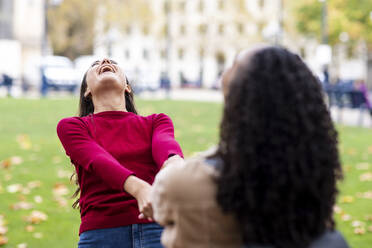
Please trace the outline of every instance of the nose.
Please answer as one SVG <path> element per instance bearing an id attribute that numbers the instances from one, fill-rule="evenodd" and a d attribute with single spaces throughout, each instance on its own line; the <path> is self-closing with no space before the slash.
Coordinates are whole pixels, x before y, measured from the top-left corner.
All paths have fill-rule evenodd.
<path id="1" fill-rule="evenodd" d="M 105 58 L 101 61 L 101 65 L 106 64 L 111 64 L 111 63 L 110 59 L 106 58 Z"/>

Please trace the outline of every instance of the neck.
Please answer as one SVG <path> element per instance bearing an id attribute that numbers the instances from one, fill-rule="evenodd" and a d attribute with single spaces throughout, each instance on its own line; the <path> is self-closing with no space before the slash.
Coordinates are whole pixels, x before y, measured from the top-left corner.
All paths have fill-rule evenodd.
<path id="1" fill-rule="evenodd" d="M 94 112 L 95 114 L 100 112 L 109 111 L 122 111 L 127 112 L 125 102 L 125 97 L 124 93 L 119 94 L 116 92 L 106 92 L 97 96 L 93 96 L 92 98 L 94 105 Z"/>

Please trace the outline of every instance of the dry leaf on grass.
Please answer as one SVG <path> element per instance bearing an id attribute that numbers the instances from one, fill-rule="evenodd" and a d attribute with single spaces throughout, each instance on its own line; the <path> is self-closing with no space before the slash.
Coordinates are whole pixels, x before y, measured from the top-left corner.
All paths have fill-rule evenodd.
<path id="1" fill-rule="evenodd" d="M 4 245 L 8 243 L 8 238 L 4 236 L 1 236 L 0 234 L 0 246 Z"/>
<path id="2" fill-rule="evenodd" d="M 26 150 L 27 150 L 31 149 L 32 145 L 31 141 L 28 135 L 26 134 L 19 134 L 16 139 L 21 149 Z"/>
<path id="3" fill-rule="evenodd" d="M 18 244 L 17 247 L 18 248 L 27 248 L 28 247 L 26 243 L 20 243 L 22 244 Z"/>
<path id="4" fill-rule="evenodd" d="M 35 227 L 31 225 L 27 225 L 25 228 L 26 231 L 29 232 L 33 232 L 35 229 Z"/>
<path id="5" fill-rule="evenodd" d="M 354 233 L 358 235 L 362 235 L 366 233 L 364 232 L 366 232 L 364 227 L 358 227 L 354 229 Z"/>
<path id="6" fill-rule="evenodd" d="M 340 201 L 342 203 L 352 203 L 354 201 L 354 197 L 352 196 L 343 196 Z"/>
<path id="7" fill-rule="evenodd" d="M 41 239 L 43 236 L 43 234 L 39 232 L 38 233 L 34 233 L 33 237 L 39 239 Z"/>
<path id="8" fill-rule="evenodd" d="M 368 170 L 369 168 L 369 164 L 365 162 L 366 163 L 359 163 L 356 165 L 356 169 L 359 170 Z"/>
<path id="9" fill-rule="evenodd" d="M 11 205 L 10 208 L 13 210 L 28 210 L 33 208 L 33 204 L 28 202 L 22 201 Z"/>
<path id="10" fill-rule="evenodd" d="M 370 172 L 366 172 L 368 173 L 364 173 L 360 175 L 360 181 L 372 181 L 372 173 Z"/>
<path id="11" fill-rule="evenodd" d="M 43 202 L 43 198 L 39 195 L 37 195 L 34 197 L 34 201 L 37 203 L 42 203 Z"/>
<path id="12" fill-rule="evenodd" d="M 350 221 L 351 220 L 351 216 L 348 214 L 345 213 L 341 215 L 341 220 L 344 221 Z"/>
<path id="13" fill-rule="evenodd" d="M 26 221 L 32 224 L 38 224 L 42 222 L 47 220 L 48 216 L 44 213 L 40 211 L 35 211 L 37 210 L 33 211 L 32 212 L 29 216 L 26 217 Z"/>
<path id="14" fill-rule="evenodd" d="M 24 187 L 20 184 L 13 184 L 11 185 L 10 185 L 6 187 L 7 191 L 7 192 L 12 193 L 14 193 L 21 192 L 23 188 Z"/>
<path id="15" fill-rule="evenodd" d="M 27 187 L 31 189 L 37 188 L 41 187 L 42 183 L 39 181 L 31 181 L 27 183 Z"/>
<path id="16" fill-rule="evenodd" d="M 69 191 L 65 184 L 60 183 L 56 183 L 54 186 L 53 190 L 53 194 L 56 196 L 68 195 L 69 193 Z"/>
<path id="17" fill-rule="evenodd" d="M 372 199 L 372 191 L 368 191 L 366 192 L 362 192 L 364 193 L 358 192 L 357 195 L 356 193 L 357 197 L 367 199 Z"/>
<path id="18" fill-rule="evenodd" d="M 8 228 L 4 226 L 0 226 L 0 235 L 4 235 L 8 232 Z"/>

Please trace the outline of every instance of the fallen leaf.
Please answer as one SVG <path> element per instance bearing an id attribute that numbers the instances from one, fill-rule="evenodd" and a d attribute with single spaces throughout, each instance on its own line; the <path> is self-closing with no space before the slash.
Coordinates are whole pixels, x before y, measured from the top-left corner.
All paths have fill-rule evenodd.
<path id="1" fill-rule="evenodd" d="M 9 207 L 13 210 L 18 210 L 22 209 L 24 210 L 28 210 L 33 208 L 33 204 L 32 203 L 21 201 L 23 202 L 19 202 L 12 205 Z"/>
<path id="2" fill-rule="evenodd" d="M 356 150 L 353 148 L 351 148 L 347 150 L 347 154 L 352 156 L 356 154 Z"/>
<path id="3" fill-rule="evenodd" d="M 372 191 L 368 191 L 366 192 L 361 193 L 359 192 L 355 195 L 357 195 L 357 197 L 368 199 L 372 199 Z"/>
<path id="4" fill-rule="evenodd" d="M 341 220 L 344 221 L 350 221 L 351 220 L 351 216 L 347 214 L 345 214 L 345 213 L 341 215 Z"/>
<path id="5" fill-rule="evenodd" d="M 43 234 L 39 232 L 38 233 L 34 233 L 33 237 L 39 239 L 41 239 L 43 236 Z"/>
<path id="6" fill-rule="evenodd" d="M 0 234 L 0 245 L 4 245 L 8 243 L 8 238 L 4 236 L 1 236 Z"/>
<path id="7" fill-rule="evenodd" d="M 354 233 L 358 235 L 362 235 L 365 234 L 365 228 L 363 227 L 358 227 L 354 229 Z"/>
<path id="8" fill-rule="evenodd" d="M 367 163 L 360 163 L 356 165 L 356 169 L 359 170 L 368 170 L 369 168 L 369 164 Z"/>
<path id="9" fill-rule="evenodd" d="M 22 163 L 23 163 L 23 159 L 19 156 L 12 156 L 10 159 L 10 160 L 13 165 L 18 165 Z"/>
<path id="10" fill-rule="evenodd" d="M 41 187 L 42 183 L 39 181 L 31 181 L 27 183 L 27 187 L 31 189 L 37 188 Z"/>
<path id="11" fill-rule="evenodd" d="M 31 225 L 27 225 L 25 228 L 26 231 L 29 232 L 33 232 L 35 229 L 35 227 Z"/>
<path id="12" fill-rule="evenodd" d="M 26 134 L 19 134 L 16 139 L 21 149 L 26 150 L 32 149 L 31 148 L 32 146 L 31 141 L 28 135 Z"/>
<path id="13" fill-rule="evenodd" d="M 61 157 L 57 156 L 55 156 L 52 158 L 52 162 L 55 164 L 61 163 L 62 161 Z"/>
<path id="14" fill-rule="evenodd" d="M 54 186 L 53 190 L 53 194 L 56 196 L 60 196 L 69 194 L 69 191 L 65 184 L 60 183 L 56 183 Z"/>
<path id="15" fill-rule="evenodd" d="M 32 212 L 29 216 L 26 217 L 26 221 L 27 221 L 32 224 L 38 224 L 42 222 L 47 220 L 47 218 L 48 218 L 46 214 L 40 211 L 35 211 L 37 210 L 33 211 Z"/>
<path id="16" fill-rule="evenodd" d="M 22 244 L 18 244 L 17 247 L 18 248 L 27 248 L 28 247 L 26 243 L 20 243 Z"/>
<path id="17" fill-rule="evenodd" d="M 7 173 L 7 174 L 4 175 L 4 180 L 7 181 L 11 180 L 12 179 L 12 175 Z"/>
<path id="18" fill-rule="evenodd" d="M 372 181 L 372 173 L 370 172 L 366 172 L 368 173 L 361 174 L 360 177 L 360 181 Z"/>
<path id="19" fill-rule="evenodd" d="M 339 206 L 335 205 L 333 209 L 336 214 L 341 214 L 342 212 L 342 210 Z"/>
<path id="20" fill-rule="evenodd" d="M 340 201 L 342 202 L 340 203 L 352 203 L 354 201 L 354 197 L 352 196 L 343 196 Z"/>
<path id="21" fill-rule="evenodd" d="M 0 226 L 0 235 L 4 235 L 8 232 L 8 228 L 4 226 Z"/>
<path id="22" fill-rule="evenodd" d="M 65 170 L 58 170 L 57 172 L 57 176 L 60 178 L 70 178 L 70 177 L 72 173 L 72 172 Z"/>
<path id="23" fill-rule="evenodd" d="M 357 220 L 353 221 L 351 225 L 354 227 L 360 227 L 365 226 L 365 223 Z"/>
<path id="24" fill-rule="evenodd" d="M 372 215 L 367 215 L 366 217 L 365 215 L 365 220 L 368 221 L 372 221 Z"/>
<path id="25" fill-rule="evenodd" d="M 372 146 L 368 147 L 368 151 L 371 155 L 372 153 Z"/>
<path id="26" fill-rule="evenodd" d="M 34 197 L 34 201 L 37 203 L 42 203 L 43 202 L 43 198 L 39 195 L 38 195 Z"/>
<path id="27" fill-rule="evenodd" d="M 9 193 L 14 193 L 21 192 L 22 188 L 23 188 L 21 184 L 14 184 L 7 186 L 7 188 L 6 188 Z"/>
<path id="28" fill-rule="evenodd" d="M 4 159 L 6 160 L 2 160 L 0 163 L 1 167 L 5 168 L 6 169 L 10 168 L 12 164 L 10 159 Z"/>

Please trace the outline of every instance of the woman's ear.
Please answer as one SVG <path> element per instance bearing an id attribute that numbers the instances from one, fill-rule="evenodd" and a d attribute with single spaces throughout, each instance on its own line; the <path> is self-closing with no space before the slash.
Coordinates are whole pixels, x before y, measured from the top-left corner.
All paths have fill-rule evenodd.
<path id="1" fill-rule="evenodd" d="M 132 91 L 132 89 L 130 85 L 128 84 L 130 83 L 126 83 L 125 91 L 129 93 L 133 92 Z"/>
<path id="2" fill-rule="evenodd" d="M 89 88 L 87 88 L 84 94 L 84 97 L 87 97 L 91 95 L 91 92 Z"/>

